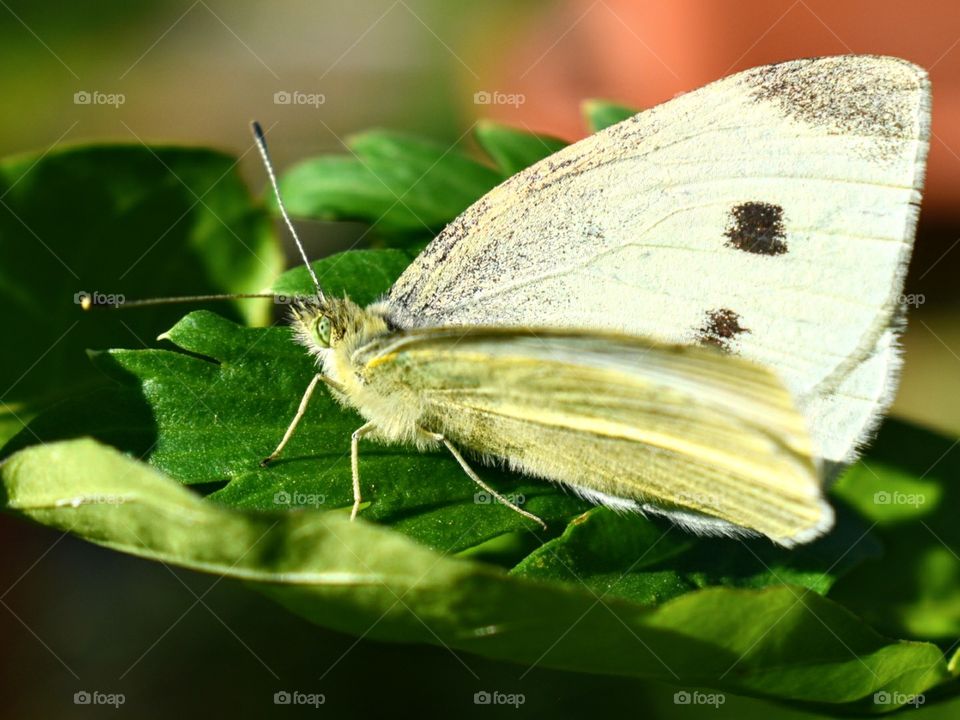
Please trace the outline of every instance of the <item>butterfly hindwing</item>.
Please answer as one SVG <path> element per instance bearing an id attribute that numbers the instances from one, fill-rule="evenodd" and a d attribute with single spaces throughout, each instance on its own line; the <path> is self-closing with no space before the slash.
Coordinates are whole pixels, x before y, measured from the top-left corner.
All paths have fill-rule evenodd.
<path id="1" fill-rule="evenodd" d="M 425 430 L 440 434 L 485 460 L 503 460 L 517 470 L 563 483 L 586 496 L 617 508 L 643 510 L 647 503 L 703 518 L 702 525 L 729 529 L 736 525 L 764 534 L 785 545 L 806 541 L 830 527 L 833 512 L 822 500 L 820 482 L 804 420 L 795 409 L 791 397 L 772 371 L 707 348 L 667 345 L 627 335 L 569 331 L 472 327 L 423 329 L 386 337 L 361 348 L 355 356 L 370 397 L 395 397 L 415 391 L 406 403 L 417 408 Z"/>

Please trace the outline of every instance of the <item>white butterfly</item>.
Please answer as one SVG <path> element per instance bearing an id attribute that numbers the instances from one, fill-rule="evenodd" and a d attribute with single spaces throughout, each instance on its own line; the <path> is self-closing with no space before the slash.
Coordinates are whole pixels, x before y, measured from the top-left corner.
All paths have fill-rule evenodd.
<path id="1" fill-rule="evenodd" d="M 486 323 L 614 329 L 670 342 L 714 344 L 776 370 L 803 410 L 821 458 L 836 463 L 850 463 L 893 399 L 900 363 L 897 339 L 903 328 L 903 283 L 913 243 L 929 139 L 930 87 L 923 69 L 898 58 L 856 55 L 797 60 L 744 71 L 645 111 L 564 149 L 503 182 L 453 221 L 397 280 L 388 297 L 389 316 L 399 328 Z"/>
<path id="2" fill-rule="evenodd" d="M 923 69 L 892 57 L 848 56 L 793 61 L 746 71 L 648 110 L 565 149 L 514 176 L 479 200 L 446 228 L 402 274 L 385 300 L 366 309 L 325 295 L 314 275 L 317 293 L 294 310 L 298 337 L 317 357 L 320 367 L 273 458 L 283 449 L 320 379 L 368 421 L 352 435 L 353 515 L 361 505 L 357 442 L 362 435 L 449 448 L 471 478 L 496 496 L 470 468 L 451 440 L 479 455 L 558 482 L 613 508 L 666 513 L 682 525 L 704 533 L 762 532 L 784 546 L 811 540 L 833 525 L 812 454 L 835 466 L 851 461 L 891 401 L 900 363 L 896 342 L 903 325 L 902 288 L 913 240 L 929 134 L 929 85 Z M 691 346 L 716 346 L 741 360 Z"/>

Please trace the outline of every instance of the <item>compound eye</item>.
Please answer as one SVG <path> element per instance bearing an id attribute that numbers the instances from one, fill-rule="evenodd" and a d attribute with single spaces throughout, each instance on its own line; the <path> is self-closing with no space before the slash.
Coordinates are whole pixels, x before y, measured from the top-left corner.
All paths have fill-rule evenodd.
<path id="1" fill-rule="evenodd" d="M 315 330 L 317 339 L 323 347 L 330 347 L 331 325 L 330 318 L 321 315 L 317 322 Z"/>

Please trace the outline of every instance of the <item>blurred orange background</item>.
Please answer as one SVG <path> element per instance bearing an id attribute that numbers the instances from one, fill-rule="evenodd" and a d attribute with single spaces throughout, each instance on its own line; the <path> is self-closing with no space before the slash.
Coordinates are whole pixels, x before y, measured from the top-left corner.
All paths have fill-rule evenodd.
<path id="1" fill-rule="evenodd" d="M 934 90 L 934 116 L 925 211 L 934 215 L 956 215 L 960 184 L 960 3 L 950 0 L 906 2 L 895 0 L 791 0 L 638 2 L 629 0 L 579 0 L 553 7 L 541 15 L 531 33 L 526 27 L 504 54 L 492 63 L 491 75 L 505 90 L 524 94 L 528 102 L 516 108 L 506 105 L 495 107 L 497 118 L 572 137 L 583 134 L 576 104 L 584 97 L 614 98 L 640 109 L 666 100 L 679 92 L 689 91 L 738 70 L 797 57 L 858 53 L 895 55 L 912 61 L 928 69 Z"/>

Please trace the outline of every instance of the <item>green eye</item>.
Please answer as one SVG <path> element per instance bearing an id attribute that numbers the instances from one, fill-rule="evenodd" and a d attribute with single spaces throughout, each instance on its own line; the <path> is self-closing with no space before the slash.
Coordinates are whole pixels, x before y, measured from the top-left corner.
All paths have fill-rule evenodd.
<path id="1" fill-rule="evenodd" d="M 321 315 L 316 324 L 315 330 L 316 336 L 321 345 L 325 347 L 330 347 L 331 324 L 329 318 Z"/>

